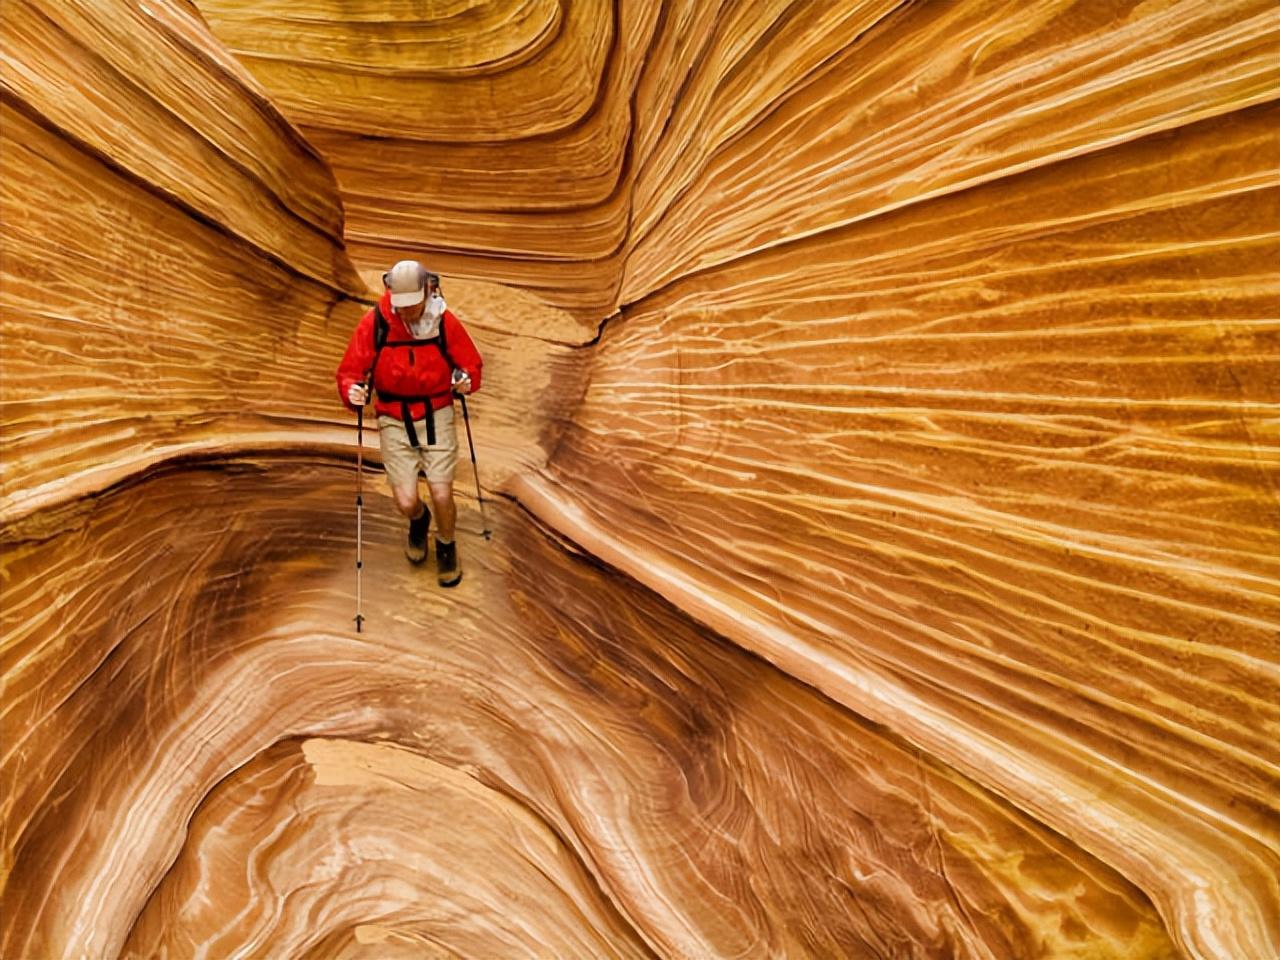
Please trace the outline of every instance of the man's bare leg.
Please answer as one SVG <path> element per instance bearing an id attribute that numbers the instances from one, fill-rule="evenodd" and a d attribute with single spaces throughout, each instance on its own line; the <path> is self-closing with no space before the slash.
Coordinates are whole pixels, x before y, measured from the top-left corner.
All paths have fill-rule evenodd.
<path id="1" fill-rule="evenodd" d="M 456 508 L 453 497 L 453 484 L 451 480 L 443 482 L 429 482 L 432 503 L 437 519 L 437 572 L 438 582 L 443 586 L 454 586 L 461 580 L 461 571 L 454 542 L 456 515 Z"/>
<path id="2" fill-rule="evenodd" d="M 455 534 L 456 510 L 453 495 L 453 481 L 430 482 L 429 486 L 431 499 L 437 522 L 437 538 L 452 543 Z"/>
<path id="3" fill-rule="evenodd" d="M 416 476 L 412 484 L 401 487 L 393 487 L 393 494 L 398 510 L 410 520 L 410 528 L 405 550 L 407 558 L 415 564 L 420 563 L 425 559 L 427 546 L 427 533 L 430 522 L 430 515 L 419 496 Z"/>

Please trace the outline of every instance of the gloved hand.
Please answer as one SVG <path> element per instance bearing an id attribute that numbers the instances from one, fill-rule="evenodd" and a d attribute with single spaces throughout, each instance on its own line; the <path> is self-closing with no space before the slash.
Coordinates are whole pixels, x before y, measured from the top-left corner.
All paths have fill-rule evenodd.
<path id="1" fill-rule="evenodd" d="M 461 369 L 454 369 L 452 377 L 452 383 L 453 391 L 460 395 L 465 395 L 470 393 L 472 388 L 472 382 L 468 373 Z"/>
<path id="2" fill-rule="evenodd" d="M 356 382 L 349 387 L 347 394 L 348 403 L 359 408 L 368 402 L 368 390 L 365 384 L 360 382 Z"/>

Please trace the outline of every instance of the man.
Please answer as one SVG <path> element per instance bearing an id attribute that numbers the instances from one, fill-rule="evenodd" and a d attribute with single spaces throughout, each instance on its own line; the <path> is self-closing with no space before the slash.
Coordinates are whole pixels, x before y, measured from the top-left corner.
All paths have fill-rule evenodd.
<path id="1" fill-rule="evenodd" d="M 431 513 L 419 498 L 419 471 L 426 476 L 437 519 L 436 554 L 438 583 L 446 588 L 457 585 L 463 576 L 454 541 L 456 512 L 453 496 L 453 480 L 458 457 L 458 443 L 454 424 L 453 393 L 468 394 L 480 388 L 482 360 L 465 328 L 446 305 L 439 288 L 439 278 L 416 261 L 403 259 L 383 275 L 384 292 L 377 307 L 367 312 L 357 325 L 336 374 L 339 396 L 353 412 L 369 401 L 369 385 L 378 396 L 375 404 L 384 466 L 398 509 L 410 520 L 405 554 L 414 565 L 425 560 Z"/>

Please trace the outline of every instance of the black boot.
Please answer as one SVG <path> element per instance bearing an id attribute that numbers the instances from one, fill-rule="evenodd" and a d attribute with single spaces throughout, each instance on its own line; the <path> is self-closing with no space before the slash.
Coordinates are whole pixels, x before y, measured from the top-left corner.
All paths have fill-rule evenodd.
<path id="1" fill-rule="evenodd" d="M 407 540 L 405 548 L 405 555 L 411 563 L 418 564 L 422 563 L 426 556 L 428 532 L 431 518 L 430 511 L 424 506 L 420 516 L 410 520 Z"/>
<path id="2" fill-rule="evenodd" d="M 454 587 L 462 580 L 462 573 L 458 559 L 456 544 L 452 542 L 444 543 L 437 538 L 436 545 L 437 577 L 440 587 Z"/>

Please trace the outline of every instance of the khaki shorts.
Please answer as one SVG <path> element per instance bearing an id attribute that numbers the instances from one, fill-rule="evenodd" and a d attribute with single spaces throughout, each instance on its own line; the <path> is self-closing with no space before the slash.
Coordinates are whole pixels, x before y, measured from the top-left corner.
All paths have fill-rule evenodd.
<path id="1" fill-rule="evenodd" d="M 435 483 L 451 482 L 454 477 L 458 456 L 458 444 L 454 423 L 454 411 L 452 404 L 434 411 L 436 444 L 428 446 L 425 420 L 414 421 L 414 427 L 421 447 L 415 449 L 410 445 L 403 421 L 383 415 L 377 417 L 381 451 L 388 480 L 395 489 L 405 489 L 416 485 L 419 470 L 426 475 L 427 481 Z"/>

